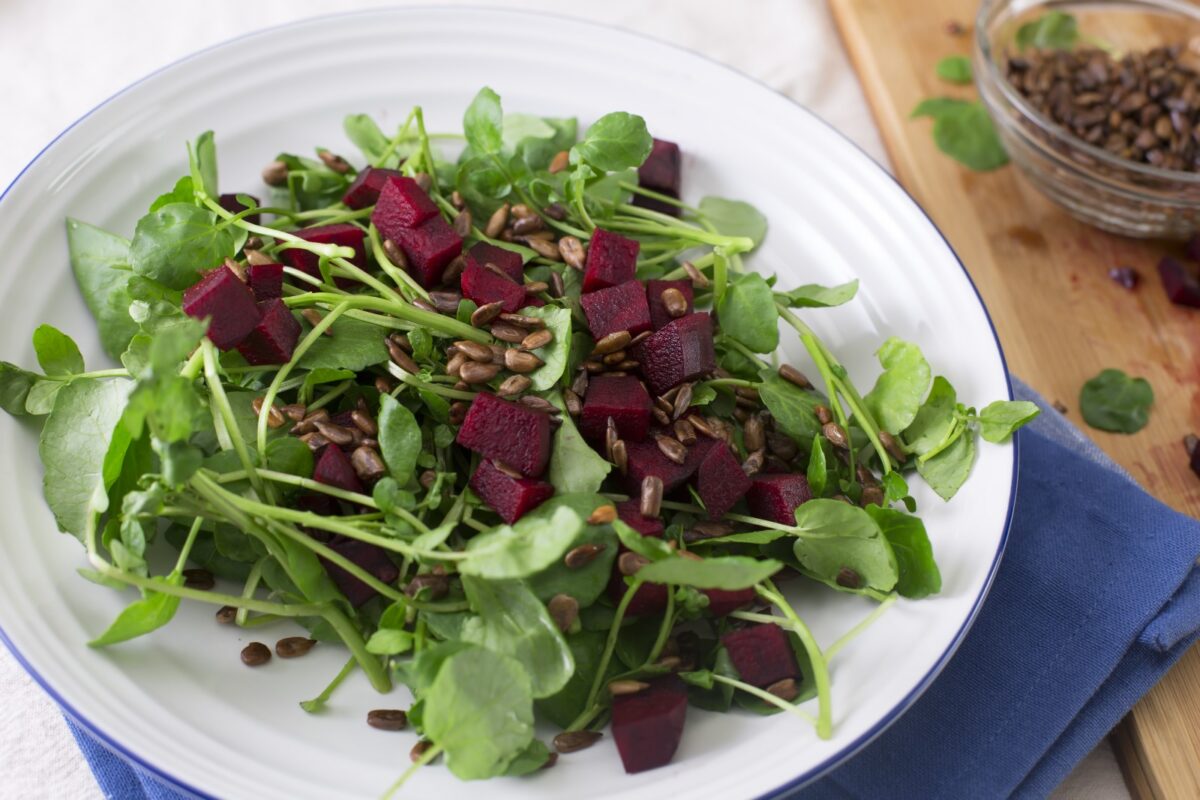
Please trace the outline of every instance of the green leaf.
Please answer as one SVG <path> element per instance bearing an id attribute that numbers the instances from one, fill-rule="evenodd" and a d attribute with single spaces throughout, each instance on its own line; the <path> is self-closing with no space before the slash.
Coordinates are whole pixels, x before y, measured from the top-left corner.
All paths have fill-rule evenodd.
<path id="1" fill-rule="evenodd" d="M 332 336 L 320 336 L 305 353 L 297 365 L 301 368 L 310 370 L 319 368 L 342 369 L 358 372 L 370 366 L 386 362 L 388 358 L 386 343 L 387 330 L 368 322 L 342 317 L 335 321 L 330 328 Z M 306 332 L 311 328 L 305 323 Z"/>
<path id="2" fill-rule="evenodd" d="M 642 117 L 623 112 L 612 112 L 601 117 L 588 130 L 584 138 L 572 148 L 572 164 L 582 161 L 603 172 L 609 172 L 639 167 L 649 155 L 653 142 Z"/>
<path id="3" fill-rule="evenodd" d="M 342 174 L 332 171 L 321 162 L 313 159 L 303 158 L 287 153 L 280 153 L 276 158 L 288 167 L 287 188 L 273 191 L 281 202 L 297 210 L 311 210 L 325 207 L 338 203 L 353 178 L 350 174 Z"/>
<path id="4" fill-rule="evenodd" d="M 125 641 L 144 635 L 164 626 L 173 618 L 180 602 L 180 598 L 173 595 L 151 591 L 147 591 L 146 596 L 125 608 L 103 634 L 88 643 L 90 647 L 99 648 Z M 174 573 L 164 579 L 168 582 L 177 586 L 183 583 L 183 575 Z"/>
<path id="5" fill-rule="evenodd" d="M 35 329 L 33 336 L 33 344 L 39 364 L 47 376 L 64 377 L 83 372 L 84 362 L 78 347 L 70 337 L 52 326 L 44 324 Z"/>
<path id="6" fill-rule="evenodd" d="M 613 465 L 603 458 L 585 442 L 569 415 L 561 414 L 561 423 L 555 432 L 548 470 L 548 479 L 558 494 L 591 494 L 598 491 Z M 550 399 L 561 410 L 565 408 L 560 397 L 556 395 Z"/>
<path id="7" fill-rule="evenodd" d="M 1018 49 L 1022 51 L 1031 48 L 1046 50 L 1068 50 L 1074 47 L 1079 39 L 1078 25 L 1074 16 L 1057 10 L 1052 10 L 1036 19 L 1022 25 L 1018 28 L 1015 38 Z"/>
<path id="8" fill-rule="evenodd" d="M 134 272 L 163 284 L 172 289 L 185 289 L 198 281 L 202 272 L 220 265 L 225 258 L 233 256 L 236 248 L 235 238 L 228 228 L 217 227 L 215 213 L 190 204 L 173 203 L 145 216 L 138 222 L 130 249 L 130 256 Z"/>
<path id="9" fill-rule="evenodd" d="M 941 576 L 933 556 L 932 548 L 922 521 L 918 518 L 896 510 L 871 505 L 865 510 L 877 524 L 887 539 L 895 556 L 898 569 L 897 591 L 901 596 L 916 599 L 938 593 L 941 589 Z"/>
<path id="10" fill-rule="evenodd" d="M 731 534 L 725 536 L 701 540 L 690 546 L 694 547 L 704 545 L 729 544 L 741 544 L 764 545 L 775 541 L 789 534 L 781 530 L 773 529 L 764 529 Z"/>
<path id="11" fill-rule="evenodd" d="M 270 470 L 289 474 L 304 478 L 308 478 L 312 476 L 314 464 L 313 454 L 306 444 L 295 437 L 283 436 L 269 441 L 266 448 L 266 465 Z"/>
<path id="12" fill-rule="evenodd" d="M 426 647 L 416 654 L 412 660 L 398 663 L 396 667 L 399 679 L 410 688 L 414 695 L 423 696 L 427 694 L 443 665 L 448 659 L 457 654 L 468 650 L 477 649 L 475 645 L 460 641 L 446 641 Z"/>
<path id="13" fill-rule="evenodd" d="M 535 115 L 520 113 L 515 113 L 502 116 L 502 135 L 503 149 L 509 152 L 515 152 L 518 145 L 527 139 L 552 139 L 556 134 L 556 129 L 544 119 Z"/>
<path id="14" fill-rule="evenodd" d="M 193 182 L 191 176 L 187 175 L 178 179 L 171 191 L 157 197 L 151 204 L 148 211 L 153 212 L 172 203 L 195 203 L 195 194 Z M 129 243 L 125 242 L 126 251 Z M 72 221 L 68 220 L 69 227 Z"/>
<path id="15" fill-rule="evenodd" d="M 8 362 L 0 362 L 0 407 L 13 416 L 23 416 L 27 414 L 26 403 L 31 389 L 38 381 L 37 375 Z"/>
<path id="16" fill-rule="evenodd" d="M 455 776 L 463 780 L 485 779 L 503 774 L 510 763 L 528 748 L 534 736 L 531 684 L 521 664 L 503 655 L 472 646 L 454 654 L 444 660 L 423 699 L 424 734 L 444 750 L 448 767 Z"/>
<path id="17" fill-rule="evenodd" d="M 139 328 L 129 315 L 130 297 L 127 288 L 131 274 L 129 242 L 123 238 L 69 217 L 66 224 L 69 254 L 72 270 L 84 300 L 96 321 L 102 347 L 110 358 L 119 358 Z M 188 178 L 188 198 L 192 196 Z"/>
<path id="18" fill-rule="evenodd" d="M 960 55 L 946 56 L 938 62 L 935 69 L 939 78 L 950 83 L 962 85 L 967 85 L 973 82 L 973 75 L 971 63 L 968 57 Z"/>
<path id="19" fill-rule="evenodd" d="M 43 416 L 50 413 L 54 406 L 58 393 L 67 383 L 58 380 L 38 378 L 28 391 L 25 403 L 25 412 L 30 415 L 37 416 Z"/>
<path id="20" fill-rule="evenodd" d="M 412 650 L 414 638 L 412 634 L 404 630 L 387 628 L 382 628 L 374 632 L 365 645 L 368 652 L 378 655 L 398 655 Z"/>
<path id="21" fill-rule="evenodd" d="M 912 422 L 903 432 L 903 438 L 909 450 L 919 456 L 931 450 L 945 440 L 955 426 L 957 401 L 955 389 L 943 376 L 936 376 L 933 381 L 929 394 L 921 406 Z"/>
<path id="22" fill-rule="evenodd" d="M 533 774 L 546 767 L 551 757 L 551 752 L 541 740 L 535 739 L 509 763 L 503 774 L 507 777 L 518 777 Z"/>
<path id="23" fill-rule="evenodd" d="M 549 518 L 525 516 L 512 526 L 504 525 L 476 536 L 469 541 L 466 550 L 468 557 L 456 563 L 460 574 L 492 579 L 522 578 L 543 570 L 561 558 L 583 528 L 583 519 L 569 507 L 559 506 Z"/>
<path id="24" fill-rule="evenodd" d="M 554 305 L 548 305 L 541 307 L 526 307 L 521 310 L 522 314 L 539 318 L 545 321 L 546 327 L 555 335 L 550 344 L 532 352 L 546 363 L 529 374 L 532 391 L 546 391 L 554 388 L 561 378 L 566 368 L 571 342 L 571 313 L 569 309 Z"/>
<path id="25" fill-rule="evenodd" d="M 463 587 L 472 609 L 478 616 L 470 618 L 463 627 L 462 640 L 477 644 L 517 660 L 529 678 L 534 698 L 548 697 L 561 690 L 574 670 L 574 660 L 560 632 L 543 605 L 523 582 L 515 580 L 486 580 L 465 574 L 462 579 Z"/>
<path id="26" fill-rule="evenodd" d="M 464 133 L 468 144 L 475 153 L 483 155 L 498 154 L 503 146 L 503 115 L 499 96 L 491 88 L 483 87 L 477 94 L 464 113 L 463 122 Z"/>
<path id="27" fill-rule="evenodd" d="M 968 101 L 949 98 L 934 98 L 922 102 L 912 113 L 913 117 L 929 116 L 934 118 L 933 135 L 935 143 L 941 151 L 974 171 L 988 171 L 1006 165 L 1009 159 L 986 107 L 980 101 Z"/>
<path id="28" fill-rule="evenodd" d="M 889 337 L 876 353 L 885 371 L 877 379 L 874 387 L 864 398 L 865 404 L 880 427 L 892 433 L 898 433 L 906 428 L 913 422 L 930 387 L 931 370 L 918 346 L 895 337 Z"/>
<path id="29" fill-rule="evenodd" d="M 606 632 L 583 630 L 565 637 L 575 663 L 575 669 L 567 683 L 554 695 L 536 701 L 535 708 L 539 716 L 562 728 L 567 728 L 584 710 L 605 644 Z"/>
<path id="30" fill-rule="evenodd" d="M 737 276 L 729 285 L 717 305 L 717 312 L 723 333 L 733 338 L 756 353 L 773 353 L 779 344 L 778 313 L 771 288 L 759 273 L 748 272 Z"/>
<path id="31" fill-rule="evenodd" d="M 318 368 L 310 371 L 305 377 L 300 392 L 304 402 L 313 398 L 313 390 L 320 385 L 344 381 L 355 377 L 355 373 L 349 370 L 325 368 Z"/>
<path id="32" fill-rule="evenodd" d="M 389 139 L 381 130 L 375 121 L 367 114 L 360 113 L 347 115 L 344 119 L 343 126 L 344 132 L 350 140 L 363 154 L 369 163 L 384 166 L 380 161 L 389 144 Z"/>
<path id="33" fill-rule="evenodd" d="M 881 591 L 890 591 L 899 579 L 896 559 L 880 527 L 864 509 L 833 499 L 814 499 L 796 508 L 796 530 L 798 537 L 793 544 L 793 551 L 800 564 L 814 576 L 830 585 L 836 586 L 838 573 L 844 568 L 852 569 L 862 578 L 863 585 Z"/>
<path id="34" fill-rule="evenodd" d="M 822 429 L 814 409 L 826 401 L 815 391 L 803 390 L 771 373 L 764 373 L 759 387 L 760 397 L 771 413 L 779 427 L 799 444 L 805 447 Z"/>
<path id="35" fill-rule="evenodd" d="M 639 578 L 653 583 L 686 585 L 702 589 L 738 590 L 748 588 L 767 579 L 783 567 L 783 563 L 770 559 L 760 560 L 743 556 L 712 557 L 701 560 L 694 560 L 677 556 L 646 564 L 638 573 Z"/>
<path id="36" fill-rule="evenodd" d="M 218 577 L 232 581 L 245 582 L 251 569 L 251 563 L 234 560 L 219 551 L 215 544 L 214 534 L 206 531 L 201 531 L 194 543 L 189 555 L 189 562 L 208 570 Z M 180 525 L 172 525 L 165 533 L 165 537 L 169 543 L 177 549 L 182 547 L 189 531 Z M 258 559 L 256 555 L 250 562 Z"/>
<path id="37" fill-rule="evenodd" d="M 568 594 L 578 601 L 581 607 L 586 607 L 595 602 L 605 591 L 617 553 L 618 539 L 611 525 L 593 525 L 585 523 L 566 548 L 567 552 L 583 545 L 597 545 L 603 548 L 589 563 L 581 567 L 568 568 L 561 557 L 527 579 L 529 587 L 540 600 L 546 601 L 558 594 Z M 570 508 L 584 521 L 597 507 L 610 503 L 605 497 L 591 493 L 558 494 L 528 513 L 520 522 L 530 519 L 549 520 L 562 507 Z"/>
<path id="38" fill-rule="evenodd" d="M 422 434 L 420 426 L 412 412 L 389 395 L 380 395 L 380 406 L 378 439 L 380 444 L 380 451 L 391 476 L 402 486 L 408 482 L 415 470 L 417 459 L 422 450 Z"/>
<path id="39" fill-rule="evenodd" d="M 824 494 L 827 483 L 828 473 L 826 458 L 821 436 L 815 434 L 806 471 L 806 477 L 813 497 L 819 498 Z"/>
<path id="40" fill-rule="evenodd" d="M 839 306 L 848 302 L 856 296 L 859 286 L 859 281 L 855 279 L 851 281 L 837 286 L 827 287 L 816 284 L 807 284 L 784 293 L 777 293 L 775 297 L 790 307 L 795 308 L 822 308 Z"/>
<path id="41" fill-rule="evenodd" d="M 767 231 L 767 218 L 748 202 L 713 196 L 706 196 L 699 202 L 699 210 L 720 233 L 727 236 L 743 236 L 753 240 L 755 248 L 762 243 Z"/>
<path id="42" fill-rule="evenodd" d="M 1034 419 L 1040 413 L 1040 409 L 1034 403 L 1027 401 L 995 401 L 987 406 L 979 413 L 980 433 L 985 440 L 994 443 L 1006 442 L 1016 430 Z"/>
<path id="43" fill-rule="evenodd" d="M 974 434 L 969 430 L 964 429 L 961 434 L 945 449 L 925 461 L 918 460 L 917 467 L 920 474 L 935 492 L 945 500 L 951 499 L 968 477 L 973 464 L 975 452 Z"/>
<path id="44" fill-rule="evenodd" d="M 675 551 L 662 539 L 651 536 L 646 536 L 619 519 L 610 523 L 624 547 L 652 561 L 656 561 L 673 557 Z"/>
<path id="45" fill-rule="evenodd" d="M 967 101 L 955 98 L 945 97 L 934 97 L 922 100 L 909 115 L 911 119 L 926 117 L 935 119 L 947 114 L 955 113 L 965 105 Z"/>
<path id="46" fill-rule="evenodd" d="M 1110 432 L 1133 433 L 1142 429 L 1148 422 L 1150 408 L 1154 401 L 1153 389 L 1144 378 L 1132 378 L 1119 369 L 1105 369 L 1084 384 L 1080 393 L 1080 410 L 1085 421 L 1092 427 Z"/>
<path id="47" fill-rule="evenodd" d="M 219 196 L 217 160 L 214 136 L 213 131 L 205 131 L 197 139 L 194 146 L 189 146 L 189 162 L 192 172 L 191 177 L 193 185 L 204 189 L 208 196 L 215 199 Z"/>

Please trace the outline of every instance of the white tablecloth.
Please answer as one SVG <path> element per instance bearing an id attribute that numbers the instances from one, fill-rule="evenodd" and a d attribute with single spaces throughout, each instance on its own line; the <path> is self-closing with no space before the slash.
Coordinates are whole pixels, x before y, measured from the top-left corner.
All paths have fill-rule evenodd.
<path id="1" fill-rule="evenodd" d="M 5 123 L 0 129 L 0 187 L 7 185 L 53 136 L 110 95 L 153 70 L 191 52 L 248 31 L 320 14 L 406 2 L 299 0 L 214 1 L 206 3 L 141 0 L 86 2 L 63 0 L 8 0 L 0 3 L 0 69 Z M 600 2 L 529 0 L 443 2 L 447 4 L 508 5 L 596 19 L 686 46 L 729 64 L 812 108 L 883 164 L 887 159 L 859 86 L 822 0 L 752 0 L 734 5 L 725 0 L 606 0 Z M 101 796 L 53 704 L 4 649 L 0 647 L 0 798 L 92 798 Z M 1055 795 L 1059 798 L 1125 800 L 1129 798 L 1110 750 L 1105 745 L 1092 754 Z"/>

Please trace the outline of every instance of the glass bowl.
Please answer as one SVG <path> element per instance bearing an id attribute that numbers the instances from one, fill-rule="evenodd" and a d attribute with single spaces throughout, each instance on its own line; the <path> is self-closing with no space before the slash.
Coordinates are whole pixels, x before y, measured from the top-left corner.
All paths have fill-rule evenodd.
<path id="1" fill-rule="evenodd" d="M 1086 2 L 1031 0 L 984 0 L 975 24 L 974 67 L 979 91 L 1011 160 L 1040 191 L 1081 220 L 1105 230 L 1133 237 L 1183 239 L 1200 230 L 1200 172 L 1170 170 L 1128 160 L 1088 143 L 1035 108 L 1010 83 L 1005 74 L 1006 58 L 1019 52 L 1014 39 L 1019 26 L 1052 10 L 1075 15 L 1083 44 L 1101 42 L 1121 53 L 1180 43 L 1195 59 L 1200 42 L 1200 6 L 1187 0 L 1093 0 Z"/>

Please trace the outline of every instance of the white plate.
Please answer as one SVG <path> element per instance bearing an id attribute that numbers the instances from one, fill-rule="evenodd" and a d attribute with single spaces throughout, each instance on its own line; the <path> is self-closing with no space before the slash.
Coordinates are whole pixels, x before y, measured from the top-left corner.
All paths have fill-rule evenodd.
<path id="1" fill-rule="evenodd" d="M 433 130 L 458 130 L 462 111 L 481 84 L 496 88 L 507 110 L 578 116 L 584 123 L 616 108 L 644 115 L 653 133 L 682 144 L 687 198 L 710 193 L 750 199 L 769 216 L 771 233 L 751 264 L 792 284 L 862 279 L 860 297 L 847 307 L 805 314 L 866 388 L 877 371 L 872 351 L 891 333 L 920 343 L 936 372 L 948 376 L 968 404 L 1010 397 L 1002 353 L 980 299 L 955 255 L 925 215 L 884 171 L 812 114 L 734 71 L 699 56 L 621 31 L 566 19 L 493 10 L 405 9 L 317 19 L 247 36 L 171 65 L 117 95 L 68 129 L 31 164 L 0 200 L 4 359 L 34 365 L 29 336 L 36 324 L 49 321 L 76 337 L 91 365 L 104 363 L 92 323 L 70 276 L 62 221 L 68 214 L 127 235 L 152 198 L 186 171 L 184 142 L 209 127 L 217 132 L 223 188 L 259 192 L 258 169 L 280 151 L 309 152 L 317 144 L 350 153 L 340 124 L 345 113 L 369 111 L 388 128 L 419 102 Z M 98 652 L 84 646 L 131 599 L 78 578 L 83 552 L 74 538 L 58 534 L 41 495 L 35 430 L 0 414 L 1 507 L 0 622 L 7 645 L 52 695 L 114 749 L 193 791 L 225 797 L 374 797 L 406 766 L 413 735 L 375 732 L 362 722 L 367 709 L 405 703 L 407 698 L 378 699 L 360 676 L 336 695 L 328 714 L 309 717 L 296 703 L 317 693 L 342 664 L 343 652 L 319 647 L 303 660 L 247 671 L 237 653 L 254 636 L 216 625 L 209 607 L 185 605 L 172 625 L 149 637 Z M 634 776 L 624 775 L 610 738 L 533 779 L 460 784 L 443 768 L 424 769 L 410 784 L 407 796 L 530 798 L 756 797 L 810 780 L 876 736 L 927 687 L 954 651 L 983 599 L 1002 552 L 1015 487 L 1014 447 L 983 446 L 971 480 L 948 506 L 921 485 L 917 494 L 944 579 L 944 591 L 934 599 L 902 603 L 833 660 L 835 737 L 822 742 L 797 718 L 691 713 L 682 746 L 671 766 Z M 826 646 L 870 610 L 869 602 L 813 588 L 802 592 L 799 607 Z M 809 366 L 787 334 L 796 364 Z"/>

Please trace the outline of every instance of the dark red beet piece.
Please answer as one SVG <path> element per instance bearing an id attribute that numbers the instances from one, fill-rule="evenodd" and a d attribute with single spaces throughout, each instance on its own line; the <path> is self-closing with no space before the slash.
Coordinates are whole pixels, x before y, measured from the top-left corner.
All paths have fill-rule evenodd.
<path id="1" fill-rule="evenodd" d="M 632 280 L 635 276 L 636 268 L 636 261 L 640 246 L 639 242 L 600 228 L 596 228 L 589 243 L 582 289 L 583 294 L 613 286 Z"/>
<path id="2" fill-rule="evenodd" d="M 460 279 L 460 284 L 463 297 L 471 300 L 480 306 L 494 302 L 501 302 L 503 312 L 514 313 L 526 304 L 526 293 L 522 285 L 496 273 L 469 259 Z"/>
<path id="3" fill-rule="evenodd" d="M 519 285 L 523 283 L 523 259 L 518 253 L 481 241 L 470 248 L 466 254 L 467 265 L 474 263 L 483 268 L 487 263 L 491 263 L 498 267 L 511 277 L 513 281 Z"/>
<path id="4" fill-rule="evenodd" d="M 257 326 L 236 347 L 250 365 L 281 364 L 287 363 L 291 358 L 301 332 L 301 327 L 291 312 L 281 299 L 277 298 L 259 303 L 261 316 Z"/>
<path id="5" fill-rule="evenodd" d="M 813 498 L 806 476 L 797 474 L 761 474 L 754 477 L 746 495 L 747 503 L 753 516 L 782 524 L 795 525 L 795 508 Z"/>
<path id="6" fill-rule="evenodd" d="M 638 493 L 645 477 L 652 475 L 658 476 L 663 482 L 665 494 L 684 484 L 695 470 L 695 465 L 677 464 L 666 457 L 654 442 L 626 442 L 627 459 L 626 485 L 631 493 Z"/>
<path id="7" fill-rule="evenodd" d="M 618 518 L 642 535 L 663 538 L 665 528 L 661 519 L 654 517 L 649 518 L 642 516 L 640 509 L 640 501 L 636 499 L 630 499 L 616 504 Z"/>
<path id="8" fill-rule="evenodd" d="M 182 298 L 182 308 L 185 314 L 196 319 L 211 318 L 206 336 L 220 349 L 229 350 L 243 340 L 258 325 L 260 313 L 251 290 L 228 266 L 222 266 L 204 275 L 198 282 L 184 291 Z"/>
<path id="9" fill-rule="evenodd" d="M 751 482 L 728 447 L 713 447 L 700 463 L 696 473 L 696 487 L 711 519 L 718 519 L 731 509 L 734 505 L 750 488 Z"/>
<path id="10" fill-rule="evenodd" d="M 331 516 L 339 514 L 338 500 L 327 494 L 313 491 L 304 491 L 295 498 L 295 505 L 298 510 L 315 513 L 324 516 Z"/>
<path id="11" fill-rule="evenodd" d="M 238 198 L 238 193 L 221 194 L 218 199 L 218 204 L 224 209 L 234 214 L 240 213 L 251 207 L 242 203 Z M 252 224 L 261 224 L 261 213 L 250 214 L 243 218 L 248 222 Z M 244 193 L 240 193 L 252 200 L 255 207 L 261 206 L 261 202 L 257 197 Z"/>
<path id="12" fill-rule="evenodd" d="M 419 227 L 399 229 L 393 239 L 403 250 L 409 262 L 409 271 L 423 287 L 428 288 L 440 284 L 446 265 L 462 252 L 462 240 L 440 215 L 430 219 Z"/>
<path id="13" fill-rule="evenodd" d="M 247 267 L 247 274 L 248 282 L 257 301 L 281 298 L 284 273 L 282 264 L 276 263 L 252 264 Z"/>
<path id="14" fill-rule="evenodd" d="M 644 288 L 639 281 L 631 280 L 619 285 L 598 290 L 581 296 L 580 301 L 593 337 L 597 341 L 614 332 L 628 331 L 632 336 L 650 329 L 651 319 Z"/>
<path id="15" fill-rule="evenodd" d="M 651 321 L 652 329 L 657 331 L 675 319 L 667 311 L 662 299 L 662 294 L 666 289 L 674 288 L 680 291 L 686 299 L 686 313 L 692 313 L 694 295 L 691 280 L 650 280 L 646 282 L 646 291 Z"/>
<path id="16" fill-rule="evenodd" d="M 668 587 L 661 584 L 644 583 L 633 596 L 626 610 L 626 615 L 630 617 L 637 617 L 655 614 L 661 614 L 666 608 L 668 597 Z M 614 605 L 619 604 L 629 587 L 614 562 L 613 573 L 607 587 L 608 596 Z"/>
<path id="17" fill-rule="evenodd" d="M 392 583 L 399 577 L 399 570 L 391 560 L 386 550 L 378 546 L 352 539 L 345 538 L 332 542 L 329 547 L 382 582 L 388 584 Z M 377 595 L 377 591 L 361 581 L 338 565 L 323 559 L 323 566 L 334 582 L 355 608 L 359 607 Z"/>
<path id="18" fill-rule="evenodd" d="M 370 218 L 383 238 L 395 240 L 401 230 L 418 227 L 439 215 L 438 207 L 413 178 L 403 177 L 388 177 L 379 192 L 375 207 Z"/>
<path id="19" fill-rule="evenodd" d="M 541 476 L 550 453 L 550 427 L 548 414 L 503 400 L 488 392 L 482 392 L 474 399 L 457 436 L 457 443 L 490 459 L 498 460 L 529 477 Z"/>
<path id="20" fill-rule="evenodd" d="M 742 681 L 763 688 L 786 678 L 798 678 L 800 673 L 792 647 L 787 635 L 779 626 L 772 624 L 760 624 L 726 633 L 721 639 Z"/>
<path id="21" fill-rule="evenodd" d="M 1124 288 L 1131 291 L 1135 289 L 1140 280 L 1140 275 L 1138 271 L 1131 266 L 1118 267 L 1111 268 L 1108 273 L 1109 278 L 1120 285 Z"/>
<path id="22" fill-rule="evenodd" d="M 470 486 L 481 499 L 490 507 L 507 523 L 513 523 L 525 514 L 551 497 L 554 493 L 554 487 L 545 481 L 529 478 L 515 478 L 497 469 L 491 461 L 484 459 L 479 465 L 470 482 Z"/>
<path id="23" fill-rule="evenodd" d="M 652 149 L 648 157 L 638 170 L 638 181 L 640 186 L 676 199 L 680 198 L 681 172 L 681 153 L 677 144 L 664 140 L 654 139 Z M 680 215 L 681 209 L 677 206 L 635 193 L 633 203 L 637 206 L 676 216 Z"/>
<path id="24" fill-rule="evenodd" d="M 706 589 L 701 591 L 709 598 L 708 612 L 717 617 L 725 616 L 748 605 L 754 601 L 757 595 L 753 588 L 734 590 Z"/>
<path id="25" fill-rule="evenodd" d="M 331 444 L 323 447 L 314 465 L 313 478 L 317 482 L 352 492 L 362 493 L 364 488 L 347 455 L 337 446 Z"/>
<path id="26" fill-rule="evenodd" d="M 707 313 L 698 312 L 674 320 L 633 347 L 632 356 L 639 361 L 651 391 L 656 395 L 661 395 L 680 383 L 696 379 L 715 370 L 716 365 L 711 318 Z"/>
<path id="27" fill-rule="evenodd" d="M 637 378 L 629 375 L 621 376 L 609 376 L 601 375 L 590 379 L 579 421 L 579 428 L 584 437 L 594 443 L 603 443 L 609 416 L 614 420 L 620 438 L 627 442 L 639 442 L 645 438 L 650 422 L 652 403 L 647 391 Z"/>
<path id="28" fill-rule="evenodd" d="M 307 241 L 323 244 L 334 244 L 353 248 L 355 252 L 354 257 L 349 259 L 352 264 L 360 268 L 365 268 L 367 261 L 364 240 L 365 234 L 363 230 L 349 223 L 339 223 L 330 225 L 310 227 L 294 232 L 298 237 Z M 320 278 L 319 257 L 314 253 L 300 249 L 293 248 L 280 251 L 280 256 L 286 264 L 315 278 Z M 335 282 L 338 287 L 346 288 L 355 284 L 354 280 L 338 277 Z"/>
<path id="29" fill-rule="evenodd" d="M 699 433 L 695 443 L 689 449 L 683 466 L 689 471 L 689 476 L 695 473 L 712 448 L 719 446 L 728 448 L 723 440 L 711 439 Z"/>
<path id="30" fill-rule="evenodd" d="M 1174 304 L 1192 307 L 1200 307 L 1200 281 L 1193 275 L 1176 259 L 1169 257 L 1163 257 L 1157 266 L 1164 288 L 1169 299 Z"/>
<path id="31" fill-rule="evenodd" d="M 356 210 L 375 205 L 384 186 L 389 179 L 398 179 L 404 177 L 398 170 L 368 167 L 358 173 L 355 179 L 348 188 L 341 201 L 350 208 Z"/>
<path id="32" fill-rule="evenodd" d="M 632 774 L 663 766 L 670 762 L 678 747 L 683 733 L 687 708 L 687 689 L 680 678 L 674 675 L 665 675 L 651 681 L 648 688 L 636 693 L 613 698 L 612 711 L 612 733 L 626 773 Z"/>

